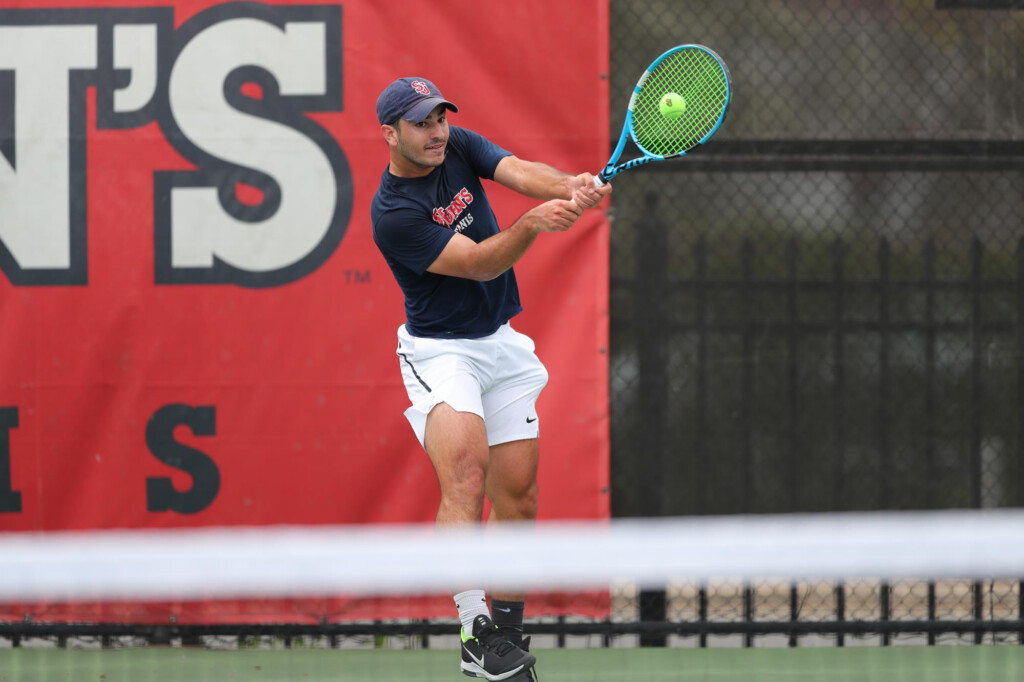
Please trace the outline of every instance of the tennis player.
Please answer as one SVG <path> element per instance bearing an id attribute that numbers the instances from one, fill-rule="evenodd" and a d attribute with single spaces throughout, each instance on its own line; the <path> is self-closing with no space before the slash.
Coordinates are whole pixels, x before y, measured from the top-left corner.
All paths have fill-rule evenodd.
<path id="1" fill-rule="evenodd" d="M 481 524 L 485 494 L 493 506 L 488 522 L 529 521 L 536 518 L 539 419 L 534 405 L 549 376 L 529 337 L 513 329 L 509 321 L 522 310 L 513 266 L 542 233 L 568 231 L 586 209 L 595 208 L 611 190 L 611 185 L 595 188 L 592 174 L 569 175 L 543 163 L 522 160 L 474 132 L 448 124 L 448 113 L 459 111 L 428 79 L 417 77 L 398 78 L 384 89 L 377 100 L 377 115 L 390 158 L 371 206 L 373 236 L 404 294 L 406 322 L 398 328 L 398 360 L 411 405 L 404 413 L 437 472 L 441 498 L 436 520 L 439 525 Z M 462 673 L 490 680 L 530 680 L 535 659 L 523 634 L 524 593 L 493 594 L 489 610 L 483 586 L 453 595 L 462 625 Z M 488 179 L 542 202 L 501 230 L 480 180 Z"/>

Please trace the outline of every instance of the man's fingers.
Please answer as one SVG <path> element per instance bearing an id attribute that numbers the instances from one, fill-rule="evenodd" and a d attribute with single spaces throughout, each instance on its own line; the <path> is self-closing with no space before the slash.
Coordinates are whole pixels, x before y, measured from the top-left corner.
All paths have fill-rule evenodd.
<path id="1" fill-rule="evenodd" d="M 610 191 L 611 186 L 607 186 L 609 189 L 606 191 L 599 190 L 589 187 L 577 189 L 572 200 L 583 209 L 590 209 L 596 207 L 601 201 L 604 196 Z"/>

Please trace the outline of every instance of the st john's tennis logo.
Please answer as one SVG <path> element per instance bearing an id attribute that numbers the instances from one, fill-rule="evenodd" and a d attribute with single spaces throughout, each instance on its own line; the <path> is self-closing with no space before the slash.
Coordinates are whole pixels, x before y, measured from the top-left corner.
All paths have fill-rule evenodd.
<path id="1" fill-rule="evenodd" d="M 260 288 L 295 281 L 320 267 L 340 244 L 348 225 L 352 204 L 352 173 L 338 141 L 306 113 L 342 111 L 342 7 L 326 5 L 275 6 L 241 1 L 212 6 L 176 26 L 174 7 L 157 7 L 0 10 L 0 269 L 14 285 L 80 285 L 89 282 L 88 241 L 90 216 L 109 220 L 105 206 L 139 206 L 144 221 L 151 191 L 155 279 L 158 284 L 231 283 Z M 150 129 L 152 123 L 184 162 L 173 160 L 155 144 L 135 145 L 129 155 L 143 174 L 151 170 L 150 191 L 99 194 L 92 185 L 116 186 L 91 177 L 87 156 L 102 156 L 103 146 L 86 144 L 101 131 Z M 89 122 L 94 91 L 95 128 Z M 115 158 L 104 165 L 122 167 Z"/>
<path id="2" fill-rule="evenodd" d="M 432 214 L 433 220 L 439 224 L 459 232 L 465 230 L 473 221 L 473 215 L 469 214 L 460 220 L 462 214 L 473 201 L 473 196 L 467 188 L 462 188 L 447 206 L 433 209 Z"/>

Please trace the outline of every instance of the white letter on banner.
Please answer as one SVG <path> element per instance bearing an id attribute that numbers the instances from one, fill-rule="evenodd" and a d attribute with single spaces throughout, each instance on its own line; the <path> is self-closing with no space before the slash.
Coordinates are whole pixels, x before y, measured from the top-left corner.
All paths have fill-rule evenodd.
<path id="1" fill-rule="evenodd" d="M 14 75 L 14 103 L 0 102 L 13 117 L 13 161 L 0 153 L 0 244 L 21 269 L 65 270 L 71 268 L 71 203 L 85 201 L 85 197 L 71 197 L 71 143 L 84 144 L 84 140 L 71 140 L 71 70 L 93 71 L 97 68 L 97 31 L 96 26 L 0 26 L 0 72 L 9 71 Z M 82 110 L 74 115 L 85 117 Z"/>
<path id="2" fill-rule="evenodd" d="M 151 24 L 134 24 L 130 25 L 115 25 L 113 29 L 113 65 L 115 69 L 127 70 L 131 72 L 131 79 L 128 86 L 114 91 L 113 110 L 121 113 L 141 110 L 147 105 L 156 93 L 157 83 L 157 48 L 158 44 L 157 27 Z"/>
<path id="3" fill-rule="evenodd" d="M 202 151 L 227 162 L 264 173 L 280 186 L 280 201 L 275 212 L 257 221 L 246 221 L 230 214 L 221 203 L 217 186 L 175 187 L 171 190 L 170 237 L 171 265 L 176 268 L 210 268 L 216 259 L 241 270 L 260 273 L 281 269 L 303 258 L 316 248 L 330 229 L 338 197 L 334 173 L 329 159 L 314 141 L 289 126 L 234 109 L 224 97 L 225 81 L 234 70 L 251 66 L 268 71 L 276 80 L 282 96 L 324 94 L 326 89 L 324 24 L 288 22 L 283 29 L 259 20 L 242 18 L 220 22 L 205 29 L 184 46 L 171 72 L 168 95 L 173 118 L 184 137 Z"/>

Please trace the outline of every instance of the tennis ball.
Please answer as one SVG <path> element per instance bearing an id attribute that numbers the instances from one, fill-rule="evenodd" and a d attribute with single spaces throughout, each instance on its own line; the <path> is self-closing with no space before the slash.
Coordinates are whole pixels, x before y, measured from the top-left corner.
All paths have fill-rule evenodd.
<path id="1" fill-rule="evenodd" d="M 667 92 L 661 99 L 659 103 L 659 109 L 661 114 L 668 119 L 674 119 L 678 118 L 684 113 L 686 105 L 685 100 L 682 96 L 672 92 Z"/>

